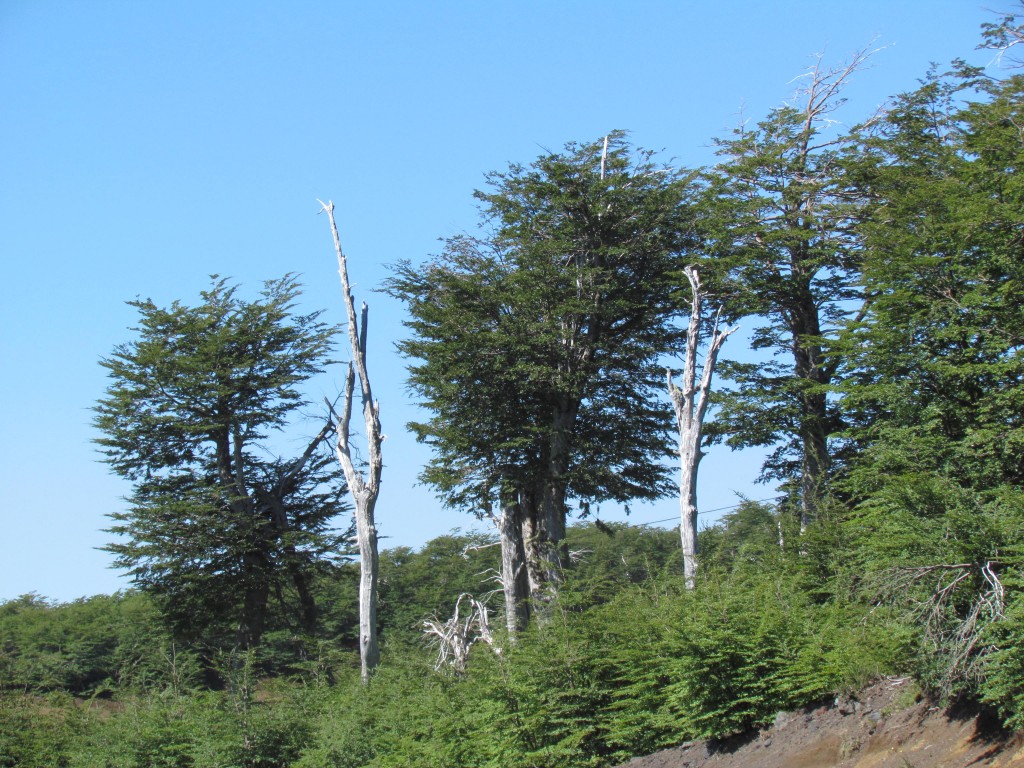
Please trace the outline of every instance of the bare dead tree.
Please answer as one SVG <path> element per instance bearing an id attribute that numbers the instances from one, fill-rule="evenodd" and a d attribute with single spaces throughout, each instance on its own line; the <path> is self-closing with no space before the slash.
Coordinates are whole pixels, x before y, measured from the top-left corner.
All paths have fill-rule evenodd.
<path id="1" fill-rule="evenodd" d="M 699 381 L 697 377 L 697 359 L 701 343 L 701 333 L 703 322 L 703 302 L 706 296 L 702 287 L 698 270 L 689 265 L 684 271 L 692 290 L 691 306 L 681 387 L 674 383 L 672 369 L 667 370 L 667 387 L 674 409 L 679 436 L 681 536 L 686 587 L 691 590 L 695 584 L 697 545 L 697 488 L 698 466 L 704 455 L 701 446 L 703 428 L 714 369 L 721 346 L 737 327 L 719 331 L 720 308 L 715 318 Z"/>
<path id="2" fill-rule="evenodd" d="M 423 622 L 424 632 L 438 646 L 438 654 L 434 667 L 437 671 L 447 668 L 461 675 L 465 671 L 470 649 L 477 642 L 484 642 L 500 653 L 494 644 L 494 639 L 489 626 L 488 610 L 485 604 L 468 593 L 462 593 L 457 600 L 453 614 L 448 620 L 441 620 L 435 616 Z"/>
<path id="3" fill-rule="evenodd" d="M 989 626 L 1004 619 L 1005 597 L 1004 588 L 998 573 L 1000 563 L 991 560 L 980 563 L 936 564 L 920 566 L 905 566 L 886 569 L 876 576 L 876 604 L 887 603 L 907 607 L 912 618 L 923 627 L 924 640 L 942 661 L 943 669 L 940 687 L 945 694 L 959 681 L 976 679 L 981 676 L 983 659 L 996 648 L 985 640 Z"/>
<path id="4" fill-rule="evenodd" d="M 381 445 L 384 439 L 379 419 L 379 403 L 373 399 L 366 363 L 368 308 L 365 301 L 357 318 L 347 270 L 347 259 L 343 252 L 335 220 L 333 202 L 318 201 L 328 216 L 334 241 L 348 322 L 348 339 L 353 358 L 348 365 L 342 411 L 339 417 L 331 403 L 327 403 L 335 420 L 337 437 L 336 454 L 345 475 L 349 491 L 354 501 L 357 538 L 360 560 L 359 612 L 360 620 L 360 651 L 362 680 L 365 684 L 379 661 L 380 654 L 377 633 L 376 609 L 378 585 L 378 547 L 374 513 L 379 492 L 382 467 Z M 356 374 L 358 375 L 368 451 L 365 476 L 353 459 L 350 426 Z"/>

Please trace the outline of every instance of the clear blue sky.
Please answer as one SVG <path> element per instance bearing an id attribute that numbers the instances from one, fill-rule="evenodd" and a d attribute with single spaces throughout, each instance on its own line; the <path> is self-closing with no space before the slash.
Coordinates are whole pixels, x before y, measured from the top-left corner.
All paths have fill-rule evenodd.
<path id="1" fill-rule="evenodd" d="M 31 592 L 62 600 L 129 587 L 109 566 L 105 514 L 120 509 L 126 488 L 97 459 L 90 409 L 107 385 L 98 360 L 130 336 L 135 313 L 123 302 L 141 295 L 160 303 L 195 299 L 212 272 L 233 277 L 253 292 L 263 279 L 301 273 L 307 309 L 328 308 L 332 322 L 343 314 L 329 230 L 314 198 L 333 198 L 358 297 L 371 303 L 371 376 L 381 401 L 386 467 L 377 517 L 385 545 L 416 545 L 473 519 L 438 507 L 429 490 L 414 485 L 427 454 L 403 428 L 417 413 L 404 389 L 404 364 L 391 347 L 402 334 L 402 306 L 372 291 L 397 259 L 421 260 L 438 249 L 438 238 L 475 228 L 478 216 L 471 195 L 486 173 L 575 140 L 594 140 L 615 128 L 629 129 L 635 142 L 692 166 L 711 160 L 710 139 L 788 99 L 816 50 L 837 65 L 858 47 L 887 45 L 858 76 L 840 118 L 856 123 L 892 94 L 912 88 L 930 64 L 960 56 L 985 64 L 987 55 L 975 53 L 979 25 L 995 16 L 976 0 L 665 0 L 358 2 L 159 0 L 1 0 L 0 19 L 0 254 L 3 258 L 0 415 L 0 600 Z M 735 503 L 737 491 L 759 499 L 772 489 L 753 485 L 759 457 L 715 449 L 702 465 L 701 506 L 706 510 Z M 635 523 L 675 516 L 676 501 L 634 508 Z M 342 380 L 338 371 L 316 383 L 317 392 L 336 393 Z M 622 519 L 618 510 L 602 509 L 602 518 Z"/>

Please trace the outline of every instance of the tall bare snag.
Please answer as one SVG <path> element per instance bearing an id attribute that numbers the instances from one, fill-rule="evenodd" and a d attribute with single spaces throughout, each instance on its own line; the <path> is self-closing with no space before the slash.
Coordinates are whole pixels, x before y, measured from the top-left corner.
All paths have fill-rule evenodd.
<path id="1" fill-rule="evenodd" d="M 382 463 L 381 445 L 383 440 L 379 418 L 379 403 L 373 399 L 366 363 L 368 307 L 364 301 L 357 317 L 347 270 L 347 259 L 343 252 L 335 220 L 333 201 L 320 202 L 328 216 L 334 241 L 348 322 L 348 337 L 352 358 L 348 366 L 342 411 L 340 417 L 328 402 L 335 420 L 337 436 L 336 453 L 355 505 L 357 541 L 360 557 L 360 579 L 359 598 L 361 675 L 365 684 L 378 663 L 380 654 L 377 633 L 376 609 L 378 582 L 378 550 L 374 511 L 379 492 Z M 350 425 L 355 381 L 358 374 L 368 450 L 368 458 L 364 475 L 354 462 L 350 442 Z"/>
<path id="2" fill-rule="evenodd" d="M 716 314 L 699 382 L 697 380 L 697 357 L 701 340 L 704 294 L 697 269 L 689 266 L 683 269 L 692 289 L 691 311 L 686 341 L 686 347 L 681 387 L 674 383 L 672 369 L 667 370 L 667 384 L 675 414 L 679 437 L 680 475 L 681 540 L 683 553 L 685 582 L 688 589 L 693 589 L 696 571 L 697 539 L 697 480 L 699 463 L 703 456 L 700 446 L 713 373 L 719 351 L 726 338 L 737 329 L 731 328 L 720 331 Z"/>

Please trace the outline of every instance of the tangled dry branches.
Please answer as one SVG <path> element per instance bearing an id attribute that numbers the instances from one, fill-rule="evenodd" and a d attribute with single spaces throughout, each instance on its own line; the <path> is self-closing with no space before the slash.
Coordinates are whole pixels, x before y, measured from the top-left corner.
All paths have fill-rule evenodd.
<path id="1" fill-rule="evenodd" d="M 939 564 L 890 568 L 881 573 L 876 604 L 886 603 L 907 606 L 912 617 L 923 626 L 924 641 L 935 649 L 943 661 L 940 686 L 943 693 L 950 692 L 955 682 L 981 678 L 981 662 L 994 649 L 984 640 L 989 627 L 1004 618 L 1005 592 L 997 571 L 998 561 L 988 560 L 982 563 Z"/>
<path id="2" fill-rule="evenodd" d="M 485 604 L 468 593 L 462 593 L 457 600 L 453 615 L 445 621 L 435 616 L 423 622 L 424 632 L 438 648 L 438 653 L 434 668 L 439 671 L 446 668 L 453 670 L 459 675 L 465 672 L 470 649 L 476 642 L 483 641 L 499 652 L 494 644 L 494 640 L 489 624 L 489 614 Z"/>

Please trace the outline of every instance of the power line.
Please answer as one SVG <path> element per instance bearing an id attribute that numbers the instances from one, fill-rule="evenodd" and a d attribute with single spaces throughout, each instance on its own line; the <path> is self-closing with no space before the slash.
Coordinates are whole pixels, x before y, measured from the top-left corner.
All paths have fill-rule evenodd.
<path id="1" fill-rule="evenodd" d="M 698 516 L 728 510 L 735 509 L 749 503 L 761 503 L 771 501 L 775 501 L 784 498 L 784 496 L 778 496 L 755 500 L 746 500 L 736 504 L 698 512 Z M 676 516 L 669 518 L 641 523 L 634 524 L 640 527 L 654 525 L 665 522 L 675 521 L 679 518 Z"/>

